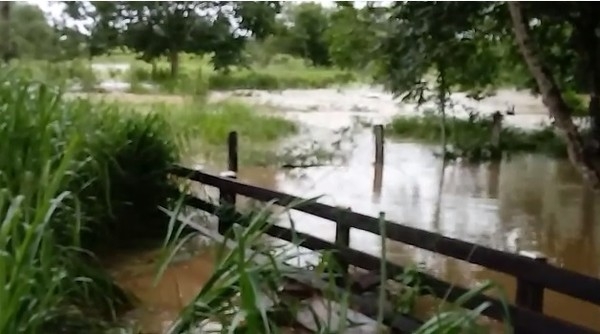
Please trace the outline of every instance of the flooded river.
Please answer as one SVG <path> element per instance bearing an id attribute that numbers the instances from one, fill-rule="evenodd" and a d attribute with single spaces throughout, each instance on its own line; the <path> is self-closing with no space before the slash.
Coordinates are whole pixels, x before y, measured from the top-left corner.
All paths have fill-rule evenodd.
<path id="1" fill-rule="evenodd" d="M 441 160 L 434 156 L 435 147 L 418 143 L 386 139 L 382 187 L 374 187 L 374 145 L 371 130 L 364 129 L 353 134 L 353 144 L 343 164 L 292 170 L 247 166 L 240 166 L 239 178 L 245 182 L 305 197 L 320 196 L 323 203 L 348 207 L 357 212 L 372 215 L 385 212 L 387 218 L 399 223 L 511 252 L 522 250 L 542 252 L 555 265 L 596 277 L 600 277 L 600 215 L 596 213 L 595 206 L 600 203 L 600 197 L 586 190 L 577 173 L 568 162 L 539 155 L 520 155 L 498 163 L 474 165 L 454 163 L 443 166 Z M 310 93 L 295 91 L 276 93 L 258 92 L 247 98 L 259 103 L 267 103 L 304 125 L 313 138 L 326 138 L 358 116 L 374 122 L 385 122 L 396 112 L 406 112 L 389 97 L 378 92 L 356 91 L 351 94 L 332 90 L 328 97 L 317 90 Z M 389 259 L 402 263 L 421 263 L 430 274 L 461 285 L 471 286 L 486 279 L 492 279 L 502 285 L 509 296 L 514 296 L 515 282 L 504 275 L 390 241 L 385 250 Z M 544 307 L 547 313 L 600 330 L 600 309 L 557 294 L 547 293 Z M 503 100 L 494 99 L 481 107 L 492 112 L 509 102 L 515 104 L 517 115 L 505 118 L 516 126 L 531 127 L 548 120 L 538 99 L 530 98 L 523 101 L 514 96 Z M 294 213 L 297 230 L 334 240 L 335 229 L 333 223 L 301 213 Z M 378 237 L 361 231 L 351 231 L 351 246 L 378 255 L 382 248 Z M 199 260 L 190 262 L 181 276 L 180 280 L 190 279 L 199 284 L 208 267 Z M 197 274 L 189 274 L 194 268 L 199 268 Z"/>

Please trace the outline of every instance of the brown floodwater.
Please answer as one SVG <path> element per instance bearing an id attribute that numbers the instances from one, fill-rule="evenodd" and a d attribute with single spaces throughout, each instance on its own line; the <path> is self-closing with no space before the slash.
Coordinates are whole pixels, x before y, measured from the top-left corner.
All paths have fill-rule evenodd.
<path id="1" fill-rule="evenodd" d="M 386 141 L 382 189 L 373 188 L 372 143 L 370 132 L 356 135 L 356 144 L 344 166 L 320 167 L 286 171 L 270 168 L 241 166 L 239 178 L 246 182 L 306 197 L 323 195 L 319 200 L 328 204 L 350 207 L 357 212 L 374 215 L 384 211 L 387 218 L 396 222 L 510 252 L 524 250 L 541 252 L 555 265 L 596 277 L 600 276 L 600 220 L 594 209 L 600 198 L 584 188 L 578 175 L 568 162 L 537 155 L 520 155 L 496 164 L 473 165 L 457 163 L 447 165 L 443 171 L 441 161 L 433 155 L 434 147 L 407 142 Z M 151 308 L 137 318 L 144 323 L 156 326 L 174 316 L 199 290 L 211 271 L 212 265 L 205 255 L 171 266 L 158 288 L 150 285 L 154 267 L 147 267 L 138 275 L 121 273 L 120 279 Z M 394 242 L 387 241 L 386 257 L 399 263 L 420 263 L 430 274 L 464 286 L 472 286 L 487 279 L 493 279 L 512 300 L 516 286 L 513 278 L 490 270 Z M 600 308 L 554 293 L 546 292 L 544 312 L 600 330 Z M 313 234 L 328 240 L 334 240 L 335 230 L 332 222 L 295 211 L 292 216 L 299 231 Z M 351 246 L 373 254 L 382 252 L 379 237 L 366 232 L 353 230 L 351 234 Z"/>
<path id="2" fill-rule="evenodd" d="M 434 155 L 435 147 L 411 142 L 387 140 L 385 146 L 385 159 L 381 187 L 374 185 L 374 147 L 371 131 L 362 131 L 353 135 L 353 145 L 344 162 L 337 165 L 290 170 L 241 165 L 238 178 L 245 182 L 305 197 L 321 196 L 320 202 L 348 207 L 357 212 L 374 216 L 385 211 L 386 219 L 509 252 L 524 250 L 542 252 L 553 265 L 600 278 L 600 219 L 595 207 L 600 201 L 600 197 L 586 190 L 578 174 L 567 161 L 554 159 L 540 155 L 518 155 L 498 163 L 473 165 L 461 163 L 442 164 Z M 202 254 L 171 266 L 158 286 L 151 285 L 156 267 L 150 264 L 157 255 L 144 253 L 125 258 L 116 265 L 117 280 L 141 299 L 140 308 L 129 315 L 146 329 L 144 333 L 158 333 L 202 287 L 213 267 L 211 254 Z M 388 240 L 385 251 L 388 259 L 401 263 L 420 263 L 430 274 L 467 287 L 489 279 L 494 280 L 511 301 L 515 291 L 514 279 L 490 270 Z M 288 110 L 287 115 L 300 121 L 310 128 L 308 137 L 300 137 L 298 141 L 315 140 L 320 141 L 330 138 L 333 130 L 352 123 L 352 117 L 361 115 L 376 121 L 384 121 L 388 115 L 369 111 L 349 113 L 346 105 L 339 111 L 325 113 Z M 562 295 L 546 292 L 544 309 L 547 313 L 600 331 L 600 308 Z M 293 216 L 297 230 L 334 241 L 334 223 L 294 211 Z M 353 229 L 351 233 L 351 246 L 369 253 L 380 254 L 381 246 L 378 236 Z M 191 161 L 204 164 L 207 171 L 218 171 L 225 166 L 223 162 Z M 528 116 L 532 127 L 542 115 L 522 115 L 524 121 Z M 339 95 L 328 104 L 319 100 L 322 105 L 345 102 Z M 289 97 L 273 94 L 272 98 L 288 101 Z M 294 103 L 313 100 L 300 96 Z"/>
<path id="3" fill-rule="evenodd" d="M 319 167 L 287 172 L 255 168 L 241 168 L 240 175 L 241 180 L 305 197 L 322 196 L 320 201 L 328 204 L 349 207 L 354 211 L 371 215 L 385 212 L 387 218 L 396 222 L 510 252 L 524 250 L 542 252 L 553 265 L 600 278 L 600 219 L 595 210 L 595 205 L 600 203 L 600 197 L 584 188 L 577 173 L 567 161 L 554 159 L 539 155 L 519 155 L 495 164 L 474 165 L 457 163 L 449 164 L 443 169 L 441 161 L 434 156 L 432 147 L 408 142 L 386 141 L 382 187 L 374 189 L 373 146 L 370 133 L 357 134 L 356 145 L 345 165 L 333 167 Z M 515 280 L 505 275 L 389 240 L 385 251 L 388 259 L 402 263 L 420 263 L 430 274 L 464 286 L 472 286 L 487 279 L 493 279 L 512 300 L 515 290 Z M 543 311 L 555 316 L 600 330 L 600 308 L 559 294 L 547 292 Z M 335 230 L 332 222 L 294 211 L 292 217 L 298 230 L 334 241 Z M 353 230 L 351 234 L 351 246 L 377 255 L 382 251 L 378 236 L 365 232 Z"/>

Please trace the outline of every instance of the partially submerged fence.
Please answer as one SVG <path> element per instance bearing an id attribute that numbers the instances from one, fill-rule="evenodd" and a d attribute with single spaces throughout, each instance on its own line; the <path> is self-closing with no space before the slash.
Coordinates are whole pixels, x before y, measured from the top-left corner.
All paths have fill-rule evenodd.
<path id="1" fill-rule="evenodd" d="M 465 303 L 463 307 L 473 309 L 486 302 L 490 305 L 481 313 L 488 317 L 501 321 L 509 319 L 516 333 L 597 333 L 597 331 L 544 314 L 543 305 L 545 290 L 551 290 L 600 307 L 600 279 L 587 276 L 551 265 L 533 253 L 514 254 L 459 240 L 428 231 L 385 221 L 385 235 L 389 239 L 442 255 L 485 267 L 514 277 L 517 283 L 515 303 L 507 305 L 496 298 L 484 295 L 479 295 Z M 235 180 L 237 169 L 237 133 L 231 133 L 229 137 L 229 171 L 219 176 L 179 166 L 171 167 L 170 174 L 217 188 L 220 193 L 220 201 L 223 206 L 234 207 L 236 194 L 260 201 L 285 206 L 293 204 L 293 209 L 332 221 L 336 223 L 336 241 L 331 242 L 281 226 L 272 226 L 265 232 L 271 236 L 288 241 L 301 240 L 300 245 L 312 250 L 336 250 L 336 256 L 346 269 L 351 265 L 371 272 L 371 283 L 354 285 L 352 291 L 357 294 L 367 289 L 375 289 L 379 280 L 377 274 L 381 267 L 381 258 L 350 248 L 349 241 L 350 229 L 356 229 L 380 235 L 380 219 L 325 204 L 310 201 L 280 192 L 251 185 Z M 446 282 L 420 271 L 420 283 L 429 288 L 428 292 L 451 303 L 469 291 L 465 288 Z M 186 204 L 219 216 L 219 231 L 222 235 L 230 228 L 233 221 L 230 215 L 224 215 L 218 206 L 188 194 Z M 417 328 L 418 324 L 399 314 L 385 316 L 384 323 L 398 332 L 409 332 Z M 357 311 L 374 318 L 377 312 L 376 305 L 368 301 L 361 302 L 358 296 Z M 404 272 L 404 267 L 387 261 L 385 265 L 389 277 L 396 277 Z"/>

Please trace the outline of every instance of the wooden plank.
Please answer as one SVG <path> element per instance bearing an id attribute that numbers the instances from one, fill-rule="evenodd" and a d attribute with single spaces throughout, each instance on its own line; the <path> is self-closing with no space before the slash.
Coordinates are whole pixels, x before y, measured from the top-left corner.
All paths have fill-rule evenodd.
<path id="1" fill-rule="evenodd" d="M 482 266 L 501 272 L 518 277 L 526 276 L 530 282 L 542 285 L 553 290 L 600 306 L 600 280 L 574 272 L 566 270 L 544 263 L 540 263 L 528 258 L 448 237 L 435 233 L 386 221 L 386 234 L 390 239 Z M 290 206 L 294 209 L 340 223 L 346 226 L 377 234 L 379 234 L 379 224 L 376 218 L 314 202 L 308 202 L 304 199 L 279 192 L 242 183 L 238 181 L 224 179 L 213 175 L 174 165 L 170 170 L 172 174 L 220 188 L 234 189 L 238 194 L 267 202 L 272 201 L 279 205 Z"/>
<path id="2" fill-rule="evenodd" d="M 502 321 L 506 320 L 507 311 L 512 322 L 519 331 L 530 333 L 551 333 L 555 330 L 560 333 L 597 333 L 590 329 L 569 323 L 559 319 L 512 305 L 505 305 L 497 299 L 484 295 L 477 295 L 462 306 L 471 310 L 486 302 L 491 305 L 481 313 L 491 318 Z M 327 249 L 338 249 L 340 257 L 348 263 L 357 267 L 371 271 L 379 270 L 381 262 L 380 258 L 348 247 L 338 247 L 334 244 L 307 234 L 291 231 L 285 228 L 273 225 L 268 228 L 265 233 L 274 237 L 293 242 L 299 242 L 301 246 L 314 250 Z M 419 281 L 436 296 L 452 303 L 469 291 L 469 290 L 459 285 L 452 285 L 425 273 L 419 272 Z M 388 277 L 393 278 L 401 274 L 406 270 L 402 266 L 387 262 Z M 202 206 L 216 211 L 208 211 L 216 213 L 217 207 L 205 202 Z M 204 201 L 195 198 L 194 204 L 199 204 Z M 359 312 L 369 315 L 365 312 L 367 305 Z"/>

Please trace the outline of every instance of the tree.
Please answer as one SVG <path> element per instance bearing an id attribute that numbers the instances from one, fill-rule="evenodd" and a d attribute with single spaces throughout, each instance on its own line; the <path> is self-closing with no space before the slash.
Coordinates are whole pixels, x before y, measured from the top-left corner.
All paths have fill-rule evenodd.
<path id="1" fill-rule="evenodd" d="M 93 53 L 100 52 L 119 46 L 134 50 L 144 61 L 150 61 L 158 57 L 165 56 L 170 60 L 172 77 L 177 75 L 179 66 L 179 55 L 182 51 L 197 54 L 214 53 L 213 62 L 219 68 L 234 64 L 242 60 L 241 53 L 245 41 L 253 32 L 260 37 L 268 33 L 278 9 L 278 4 L 274 2 L 255 3 L 249 4 L 242 2 L 181 1 L 159 2 L 147 2 L 127 1 L 99 2 L 81 3 L 71 3 L 69 12 L 71 16 L 92 18 L 91 33 L 91 45 L 96 48 Z"/>
<path id="2" fill-rule="evenodd" d="M 445 152 L 446 140 L 444 130 L 448 97 L 452 89 L 470 90 L 477 93 L 490 84 L 498 71 L 498 57 L 494 54 L 492 45 L 499 43 L 488 26 L 492 26 L 482 14 L 494 10 L 493 6 L 483 3 L 471 4 L 467 11 L 470 15 L 465 15 L 465 6 L 458 2 L 431 3 L 427 2 L 394 3 L 390 13 L 390 24 L 379 48 L 379 69 L 377 77 L 396 95 L 421 104 L 432 99 L 436 102 L 442 117 L 441 129 L 443 141 L 442 145 Z"/>
<path id="3" fill-rule="evenodd" d="M 319 3 L 301 3 L 300 5 L 292 4 L 285 7 L 283 13 L 277 32 L 278 43 L 283 53 L 294 55 L 307 59 L 315 66 L 327 66 L 331 64 L 327 39 L 325 35 L 329 25 L 329 13 Z"/>
<path id="4" fill-rule="evenodd" d="M 15 57 L 23 58 L 42 59 L 48 59 L 57 51 L 56 44 L 58 36 L 48 22 L 42 10 L 37 6 L 31 5 L 24 3 L 16 3 L 12 6 L 10 30 L 11 36 L 10 40 L 14 48 L 13 53 Z"/>
<path id="5" fill-rule="evenodd" d="M 541 92 L 544 102 L 566 142 L 570 160 L 580 171 L 589 185 L 595 188 L 600 187 L 600 169 L 596 163 L 600 149 L 600 75 L 598 53 L 600 38 L 597 33 L 600 23 L 596 20 L 597 8 L 581 2 L 560 2 L 542 5 L 530 2 L 525 4 L 516 3 L 484 2 L 465 4 L 458 2 L 443 2 L 415 3 L 396 4 L 391 29 L 380 50 L 383 55 L 382 70 L 384 82 L 396 93 L 414 92 L 426 87 L 424 77 L 433 70 L 437 71 L 439 80 L 440 69 L 451 70 L 444 74 L 446 86 L 480 90 L 490 86 L 505 68 L 497 66 L 512 63 L 528 70 L 530 79 L 528 83 L 533 92 Z M 587 142 L 573 122 L 570 108 L 563 99 L 563 94 L 574 89 L 590 94 L 589 114 L 593 121 L 591 141 Z"/>
<path id="6" fill-rule="evenodd" d="M 573 123 L 568 105 L 563 100 L 560 89 L 551 71 L 541 60 L 539 51 L 531 38 L 529 20 L 524 16 L 522 5 L 517 2 L 510 2 L 508 6 L 517 43 L 530 72 L 536 81 L 544 103 L 555 120 L 558 127 L 563 133 L 566 139 L 569 156 L 584 177 L 593 188 L 600 188 L 600 170 L 593 160 L 589 153 L 585 151 L 585 145 L 577 127 Z M 593 30 L 589 43 L 582 53 L 593 57 L 587 64 L 587 68 L 591 73 L 591 90 L 590 115 L 595 119 L 598 106 L 598 87 L 594 86 L 600 83 L 595 81 L 600 73 L 596 71 L 599 65 L 595 64 L 600 60 L 595 52 L 598 44 L 598 38 Z M 588 23 L 579 21 L 585 21 L 586 15 L 582 11 L 573 27 L 586 37 L 585 32 Z"/>
<path id="7" fill-rule="evenodd" d="M 10 21 L 12 2 L 7 1 L 0 4 L 0 31 L 2 31 L 2 36 L 1 36 L 3 40 L 2 45 L 2 57 L 4 62 L 8 62 L 12 56 L 12 46 L 10 30 Z"/>
<path id="8" fill-rule="evenodd" d="M 378 37 L 382 32 L 387 20 L 387 8 L 383 7 L 375 7 L 372 3 L 360 9 L 354 7 L 352 3 L 346 2 L 341 2 L 330 16 L 330 24 L 325 33 L 331 60 L 334 64 L 342 68 L 353 69 L 361 69 L 366 67 L 374 59 L 374 55 L 377 45 Z"/>

